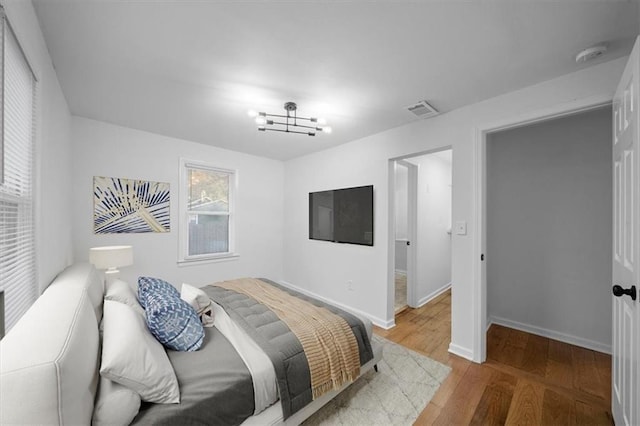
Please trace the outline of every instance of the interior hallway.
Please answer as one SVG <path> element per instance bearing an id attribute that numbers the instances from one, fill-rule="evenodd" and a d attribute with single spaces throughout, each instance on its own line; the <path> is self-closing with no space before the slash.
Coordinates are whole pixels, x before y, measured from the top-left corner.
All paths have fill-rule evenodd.
<path id="1" fill-rule="evenodd" d="M 465 424 L 500 425 L 507 424 L 558 425 L 580 424 L 612 425 L 611 400 L 611 359 L 609 355 L 496 325 L 491 326 L 487 338 L 487 362 L 480 365 L 448 353 L 451 324 L 451 289 L 421 308 L 408 309 L 396 316 L 396 326 L 388 331 L 375 326 L 375 333 L 450 366 L 452 371 L 417 420 L 415 425 L 442 425 Z"/>

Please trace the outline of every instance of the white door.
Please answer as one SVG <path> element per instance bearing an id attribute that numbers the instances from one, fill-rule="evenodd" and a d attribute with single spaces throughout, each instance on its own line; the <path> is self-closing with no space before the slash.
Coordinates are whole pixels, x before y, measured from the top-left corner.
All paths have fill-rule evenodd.
<path id="1" fill-rule="evenodd" d="M 404 269 L 406 286 L 402 295 L 396 290 L 396 305 L 402 305 L 416 307 L 415 296 L 415 251 L 416 243 L 417 175 L 417 166 L 407 161 L 397 160 L 394 165 L 396 185 L 395 192 L 396 214 L 396 267 L 398 271 L 398 263 L 403 264 Z"/>
<path id="2" fill-rule="evenodd" d="M 615 423 L 619 425 L 640 425 L 640 302 L 638 293 L 640 284 L 640 170 L 639 96 L 640 70 L 640 36 L 636 41 L 635 45 L 615 94 L 613 106 L 613 177 L 614 185 L 613 228 L 614 234 L 613 243 L 613 298 L 612 407 Z"/>
<path id="3" fill-rule="evenodd" d="M 408 178 L 407 217 L 408 242 L 407 251 L 407 306 L 414 308 L 418 307 L 416 289 L 416 275 L 417 261 L 416 256 L 418 244 L 417 233 L 417 200 L 418 194 L 417 190 L 418 168 L 415 164 L 409 162 L 405 162 L 408 172 Z"/>

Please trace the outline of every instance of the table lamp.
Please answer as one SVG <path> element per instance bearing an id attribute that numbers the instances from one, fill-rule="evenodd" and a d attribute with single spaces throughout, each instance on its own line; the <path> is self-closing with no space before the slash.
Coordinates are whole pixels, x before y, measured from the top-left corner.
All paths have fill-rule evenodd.
<path id="1" fill-rule="evenodd" d="M 120 271 L 116 268 L 132 265 L 133 263 L 133 251 L 132 246 L 120 245 L 122 246 L 106 246 L 90 248 L 89 255 L 89 260 L 97 269 L 104 270 L 107 277 L 118 273 Z"/>

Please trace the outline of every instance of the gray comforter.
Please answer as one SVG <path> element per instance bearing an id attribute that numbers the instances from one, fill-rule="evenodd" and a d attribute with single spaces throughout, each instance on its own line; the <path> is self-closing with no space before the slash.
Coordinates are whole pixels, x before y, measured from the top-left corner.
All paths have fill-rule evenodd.
<path id="1" fill-rule="evenodd" d="M 238 425 L 254 413 L 253 385 L 250 372 L 230 342 L 215 328 L 205 328 L 205 337 L 201 349 L 195 352 L 179 352 L 166 350 L 176 374 L 180 389 L 181 402 L 177 404 L 163 404 L 143 403 L 139 412 L 132 424 L 151 425 Z"/>
<path id="2" fill-rule="evenodd" d="M 184 353 L 167 351 L 176 372 L 181 391 L 181 403 L 176 405 L 158 404 L 144 405 L 133 423 L 142 424 L 210 424 L 233 425 L 239 424 L 254 413 L 254 397 L 250 373 L 229 342 L 216 329 L 207 329 L 204 345 L 199 351 Z M 312 401 L 311 382 L 308 363 L 301 344 L 285 323 L 266 307 L 247 296 L 219 287 L 207 286 L 202 289 L 217 303 L 249 334 L 271 359 L 276 373 L 279 394 L 285 419 Z M 350 326 L 358 343 L 361 366 L 373 358 L 373 353 L 364 324 L 356 317 L 340 309 L 286 288 L 266 279 L 260 279 L 318 306 L 322 306 L 345 319 Z"/>

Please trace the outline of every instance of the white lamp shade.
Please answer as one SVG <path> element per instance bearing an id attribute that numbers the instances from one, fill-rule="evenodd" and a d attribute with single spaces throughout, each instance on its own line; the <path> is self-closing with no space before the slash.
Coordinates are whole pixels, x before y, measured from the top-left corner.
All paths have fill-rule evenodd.
<path id="1" fill-rule="evenodd" d="M 133 264 L 133 251 L 132 246 L 105 246 L 101 247 L 90 248 L 89 258 L 90 262 L 98 269 L 115 269 L 119 267 L 127 266 Z"/>

